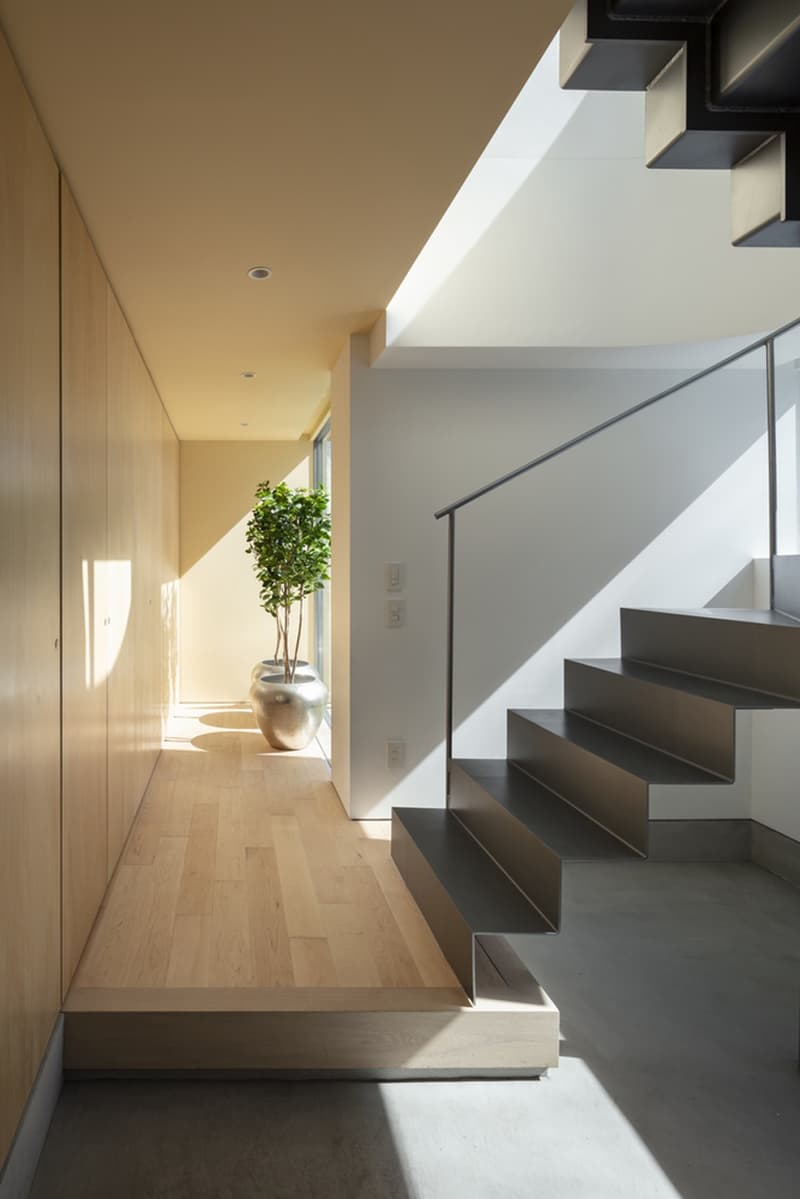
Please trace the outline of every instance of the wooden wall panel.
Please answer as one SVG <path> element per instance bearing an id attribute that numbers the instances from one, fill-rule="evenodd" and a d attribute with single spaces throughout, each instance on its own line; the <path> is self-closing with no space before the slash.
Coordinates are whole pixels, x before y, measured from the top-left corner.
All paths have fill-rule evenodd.
<path id="1" fill-rule="evenodd" d="M 110 626 L 112 650 L 108 681 L 108 868 L 112 873 L 160 752 L 167 669 L 175 669 L 177 631 L 174 618 L 166 631 L 161 627 L 165 582 L 174 583 L 169 608 L 175 609 L 174 587 L 177 576 L 177 544 L 170 550 L 171 562 L 165 565 L 164 538 L 176 543 L 178 522 L 177 447 L 157 392 L 115 297 L 109 288 L 107 302 L 108 529 L 108 554 L 117 586 L 110 588 Z M 164 447 L 165 424 L 174 445 L 169 455 Z"/>
<path id="2" fill-rule="evenodd" d="M 106 278 L 71 194 L 64 181 L 61 206 L 62 298 L 62 691 L 63 716 L 62 787 L 62 982 L 66 991 L 102 900 L 108 877 L 107 814 L 107 651 L 107 587 L 108 579 L 106 519 Z"/>
<path id="3" fill-rule="evenodd" d="M 135 649 L 137 588 L 134 582 L 134 568 L 141 554 L 136 541 L 142 536 L 135 510 L 141 498 L 137 469 L 140 457 L 141 430 L 136 399 L 139 373 L 138 353 L 121 310 L 110 288 L 107 292 L 107 383 L 108 557 L 113 566 L 109 597 L 108 754 L 108 873 L 112 874 L 129 828 L 130 813 L 137 809 L 141 775 L 137 761 L 136 696 L 137 691 Z"/>
<path id="4" fill-rule="evenodd" d="M 179 442 L 165 413 L 162 413 L 162 547 L 161 580 L 161 731 L 163 737 L 166 731 L 166 722 L 177 701 L 178 679 L 179 525 Z"/>
<path id="5" fill-rule="evenodd" d="M 60 1006 L 59 619 L 59 401 L 58 172 L 8 50 L 0 34 L 0 1166 L 4 1161 Z"/>

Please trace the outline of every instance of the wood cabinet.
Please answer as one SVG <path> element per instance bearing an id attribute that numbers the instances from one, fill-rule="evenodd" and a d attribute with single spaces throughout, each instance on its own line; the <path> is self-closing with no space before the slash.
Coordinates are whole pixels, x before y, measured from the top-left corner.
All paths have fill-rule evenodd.
<path id="1" fill-rule="evenodd" d="M 159 753 L 162 730 L 175 676 L 177 557 L 177 442 L 158 395 L 73 198 L 57 167 L 6 44 L 0 33 L 0 1170 L 5 1159 L 58 1014 Z"/>
<path id="2" fill-rule="evenodd" d="M 59 598 L 59 317 L 58 170 L 5 43 L 0 36 L 0 1166 L 11 1142 L 60 1007 Z"/>

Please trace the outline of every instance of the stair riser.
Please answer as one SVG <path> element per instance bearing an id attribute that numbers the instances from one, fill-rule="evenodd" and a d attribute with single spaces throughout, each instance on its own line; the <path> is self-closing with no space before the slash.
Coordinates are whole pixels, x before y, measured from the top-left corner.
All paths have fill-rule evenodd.
<path id="1" fill-rule="evenodd" d="M 800 555 L 781 555 L 774 558 L 775 607 L 779 610 L 800 620 Z"/>
<path id="2" fill-rule="evenodd" d="M 461 915 L 445 888 L 405 828 L 395 810 L 392 817 L 391 852 L 395 865 L 437 940 L 443 953 L 467 995 L 474 1001 L 475 995 L 474 941 L 472 930 Z"/>
<path id="3" fill-rule="evenodd" d="M 702 768 L 732 779 L 735 767 L 735 711 L 728 705 L 568 660 L 565 664 L 565 705 L 568 709 Z"/>
<path id="4" fill-rule="evenodd" d="M 648 785 L 645 781 L 510 711 L 508 715 L 507 756 L 513 762 L 634 848 L 646 854 L 648 821 Z"/>
<path id="5" fill-rule="evenodd" d="M 623 657 L 793 699 L 800 699 L 800 628 L 791 628 L 682 616 L 677 614 L 623 609 L 621 615 Z"/>
<path id="6" fill-rule="evenodd" d="M 550 922 L 557 929 L 560 923 L 561 860 L 475 780 L 454 764 L 451 769 L 450 809 Z"/>

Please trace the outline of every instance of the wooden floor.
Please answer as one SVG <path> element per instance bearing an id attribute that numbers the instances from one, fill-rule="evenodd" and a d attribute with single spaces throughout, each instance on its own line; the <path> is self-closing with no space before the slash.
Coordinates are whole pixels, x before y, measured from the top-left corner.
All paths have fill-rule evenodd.
<path id="1" fill-rule="evenodd" d="M 388 821 L 353 822 L 348 819 L 330 781 L 328 765 L 317 742 L 301 753 L 273 752 L 258 731 L 250 709 L 185 709 L 177 716 L 73 984 L 73 990 L 97 988 L 460 988 L 390 858 Z"/>
<path id="2" fill-rule="evenodd" d="M 475 960 L 484 985 L 480 1002 L 471 1006 L 390 858 L 390 822 L 350 822 L 330 782 L 329 768 L 319 743 L 300 753 L 273 752 L 258 731 L 248 707 L 183 708 L 175 719 L 66 1000 L 64 1065 L 68 1073 L 240 1072 L 391 1077 L 491 1074 L 532 1076 L 558 1061 L 558 1012 L 505 944 L 480 949 Z"/>

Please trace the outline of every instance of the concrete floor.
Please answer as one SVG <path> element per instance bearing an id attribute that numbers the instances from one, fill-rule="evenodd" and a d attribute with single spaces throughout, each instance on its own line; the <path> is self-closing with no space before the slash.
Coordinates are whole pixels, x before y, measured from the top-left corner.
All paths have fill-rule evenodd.
<path id="1" fill-rule="evenodd" d="M 31 1199 L 477 1199 L 795 1199 L 800 1193 L 800 1077 L 797 1070 L 798 1004 L 800 997 L 800 892 L 755 867 L 617 863 L 578 867 L 567 881 L 563 935 L 518 946 L 563 1012 L 563 1065 L 542 1082 L 397 1083 L 87 1082 L 66 1084 L 37 1173 Z"/>

